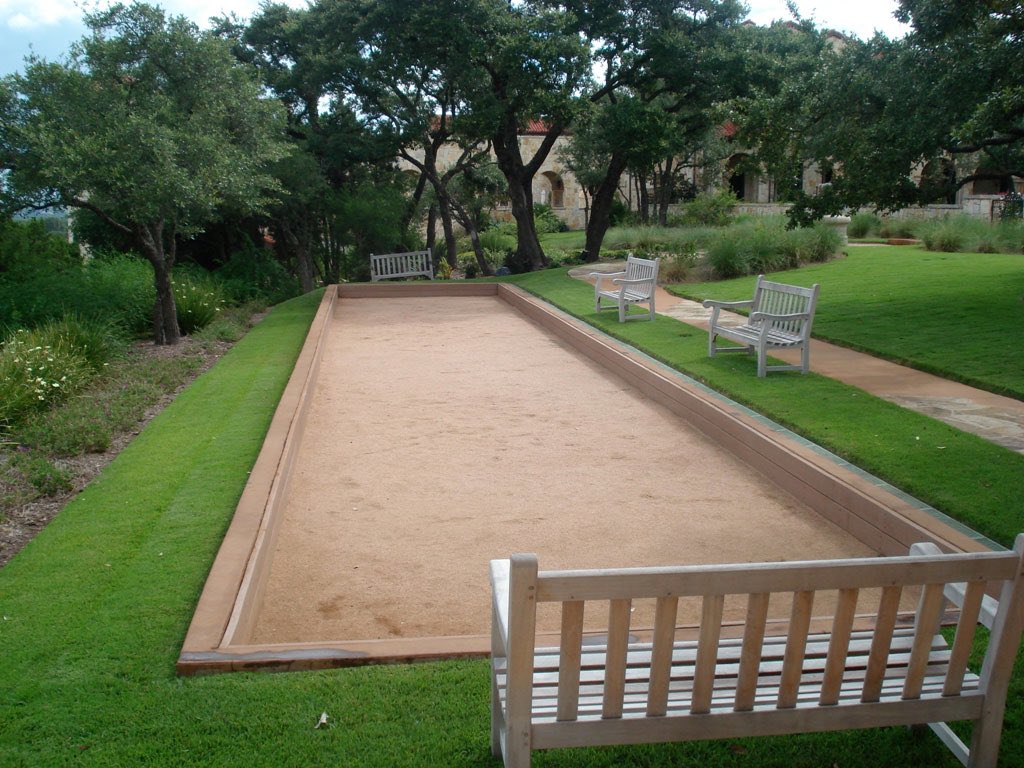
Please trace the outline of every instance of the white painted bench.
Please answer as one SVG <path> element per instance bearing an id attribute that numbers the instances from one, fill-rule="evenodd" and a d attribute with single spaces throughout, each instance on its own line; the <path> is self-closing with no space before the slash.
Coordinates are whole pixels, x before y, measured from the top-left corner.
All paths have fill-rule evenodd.
<path id="1" fill-rule="evenodd" d="M 732 302 L 705 300 L 702 306 L 713 309 L 709 324 L 708 355 L 714 357 L 717 352 L 757 352 L 758 377 L 764 377 L 767 371 L 790 370 L 798 369 L 805 374 L 809 369 L 810 335 L 819 289 L 817 284 L 809 288 L 768 281 L 758 275 L 753 300 Z M 766 365 L 767 351 L 772 348 L 800 348 L 801 360 L 799 365 Z M 724 310 L 749 309 L 749 316 L 742 325 L 728 325 L 720 322 L 720 311 Z M 719 335 L 744 346 L 716 346 L 715 341 Z"/>
<path id="2" fill-rule="evenodd" d="M 932 544 L 915 545 L 908 556 L 841 560 L 584 571 L 539 572 L 535 554 L 490 562 L 493 597 L 492 654 L 492 750 L 510 768 L 531 765 L 531 750 L 563 747 L 719 739 L 927 723 L 966 766 L 996 766 L 1007 690 L 1024 623 L 1024 533 L 1010 552 L 943 554 Z M 540 603 L 560 603 L 561 625 L 559 647 L 537 647 L 537 611 Z M 967 670 L 968 657 L 979 621 L 992 629 L 980 676 Z M 960 606 L 952 646 L 938 630 L 948 599 Z M 699 607 L 699 628 L 688 633 L 677 628 L 679 601 Z M 945 724 L 956 719 L 974 721 L 970 749 Z M 631 627 L 631 611 L 649 611 L 653 606 L 653 628 Z M 726 595 L 746 621 L 732 625 L 722 620 Z M 781 607 L 781 629 L 767 619 L 770 603 Z M 917 610 L 900 614 L 901 596 L 917 598 Z M 811 617 L 816 596 L 830 605 L 825 616 Z M 988 587 L 1000 589 L 998 603 L 985 595 Z M 597 612 L 584 630 L 584 610 Z"/>
<path id="3" fill-rule="evenodd" d="M 655 313 L 655 295 L 660 259 L 651 260 L 628 256 L 625 271 L 614 273 L 590 272 L 589 276 L 595 279 L 595 311 L 611 308 L 613 306 L 602 306 L 602 299 L 609 300 L 619 309 L 619 322 L 624 322 L 628 319 L 643 319 L 644 315 L 627 316 L 628 305 L 639 303 L 647 303 L 649 310 L 647 317 L 653 320 Z"/>
<path id="4" fill-rule="evenodd" d="M 433 264 L 430 250 L 419 251 L 385 254 L 371 254 L 370 258 L 371 272 L 371 281 L 376 282 L 382 279 L 403 278 L 423 275 L 432 280 L 434 279 Z"/>

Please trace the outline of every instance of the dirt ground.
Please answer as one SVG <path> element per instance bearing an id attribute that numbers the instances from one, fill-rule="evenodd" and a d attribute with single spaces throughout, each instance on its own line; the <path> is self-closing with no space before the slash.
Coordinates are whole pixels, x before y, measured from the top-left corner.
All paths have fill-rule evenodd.
<path id="1" fill-rule="evenodd" d="M 676 417 L 545 332 L 497 298 L 401 298 L 339 301 L 332 323 L 266 589 L 251 643 L 485 634 L 490 623 L 488 561 L 522 551 L 537 552 L 542 569 L 664 565 L 865 556 L 875 554 Z"/>

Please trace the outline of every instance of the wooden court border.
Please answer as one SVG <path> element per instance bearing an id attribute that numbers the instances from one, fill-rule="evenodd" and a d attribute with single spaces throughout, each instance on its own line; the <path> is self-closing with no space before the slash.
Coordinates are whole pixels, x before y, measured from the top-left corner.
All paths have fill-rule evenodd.
<path id="1" fill-rule="evenodd" d="M 262 599 L 291 473 L 299 447 L 335 305 L 338 301 L 364 298 L 494 296 L 509 304 L 536 324 L 619 377 L 696 428 L 813 509 L 881 555 L 904 555 L 912 542 L 932 541 L 945 551 L 984 551 L 987 547 L 976 534 L 949 525 L 921 503 L 893 491 L 880 481 L 852 468 L 719 395 L 517 287 L 502 283 L 419 283 L 344 284 L 327 288 L 201 595 L 176 665 L 179 674 L 190 675 L 246 670 L 305 670 L 356 665 L 489 656 L 490 636 L 461 636 L 276 644 L 249 644 L 255 612 Z"/>

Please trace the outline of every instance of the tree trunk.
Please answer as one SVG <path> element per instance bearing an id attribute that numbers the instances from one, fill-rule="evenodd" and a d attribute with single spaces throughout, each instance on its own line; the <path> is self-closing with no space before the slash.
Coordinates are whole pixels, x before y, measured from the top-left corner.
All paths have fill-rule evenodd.
<path id="1" fill-rule="evenodd" d="M 661 193 L 658 210 L 658 223 L 662 226 L 668 226 L 668 210 L 672 200 L 673 192 L 675 188 L 675 177 L 679 169 L 674 166 L 674 158 L 670 156 L 666 158 L 662 172 Z"/>
<path id="2" fill-rule="evenodd" d="M 621 154 L 613 153 L 607 173 L 594 195 L 592 200 L 589 219 L 586 230 L 586 237 L 583 257 L 586 262 L 596 262 L 599 257 L 603 239 L 610 225 L 610 215 L 621 175 L 626 166 L 626 161 Z"/>
<path id="3" fill-rule="evenodd" d="M 649 223 L 650 217 L 649 213 L 650 209 L 650 202 L 646 174 L 638 174 L 638 200 L 639 220 L 643 225 Z"/>
<path id="4" fill-rule="evenodd" d="M 469 234 L 478 265 L 483 276 L 494 276 L 494 270 L 483 252 L 479 237 L 479 233 L 474 225 L 469 228 Z"/>
<path id="5" fill-rule="evenodd" d="M 436 204 L 432 203 L 428 209 L 427 215 L 426 242 L 427 249 L 432 254 L 432 258 L 434 257 L 436 240 L 436 219 L 437 213 Z M 436 273 L 437 263 L 435 258 L 434 268 Z"/>
<path id="6" fill-rule="evenodd" d="M 531 271 L 546 268 L 548 260 L 541 247 L 536 230 L 533 213 L 532 182 L 536 172 L 548 154 L 561 130 L 553 127 L 545 137 L 529 164 L 524 164 L 520 152 L 517 126 L 514 120 L 506 120 L 491 141 L 499 168 L 507 180 L 512 214 L 516 221 L 518 241 L 517 253 L 522 262 L 530 265 Z"/>
<path id="7" fill-rule="evenodd" d="M 457 267 L 457 246 L 450 201 L 445 190 L 435 185 L 438 209 L 445 237 L 446 249 L 445 256 L 449 266 L 453 269 Z"/>
<path id="8" fill-rule="evenodd" d="M 154 343 L 158 345 L 174 345 L 180 341 L 180 331 L 178 323 L 171 276 L 175 255 L 175 237 L 172 230 L 168 239 L 170 243 L 170 253 L 164 248 L 164 222 L 160 221 L 148 227 L 139 225 L 135 230 L 135 237 L 143 253 L 150 262 L 154 269 L 156 296 L 153 313 L 153 327 Z"/>

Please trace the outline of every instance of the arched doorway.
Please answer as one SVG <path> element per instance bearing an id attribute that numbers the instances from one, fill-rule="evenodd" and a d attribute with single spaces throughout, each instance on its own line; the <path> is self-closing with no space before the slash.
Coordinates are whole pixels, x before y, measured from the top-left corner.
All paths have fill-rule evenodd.
<path id="1" fill-rule="evenodd" d="M 543 180 L 540 198 L 540 202 L 549 205 L 553 208 L 565 208 L 565 186 L 562 177 L 558 174 L 552 171 L 547 171 L 540 174 Z"/>
<path id="2" fill-rule="evenodd" d="M 750 159 L 748 154 L 739 153 L 731 156 L 727 162 L 726 169 L 726 176 L 728 185 L 739 201 L 747 202 L 757 202 L 758 196 L 759 176 L 749 169 Z"/>

